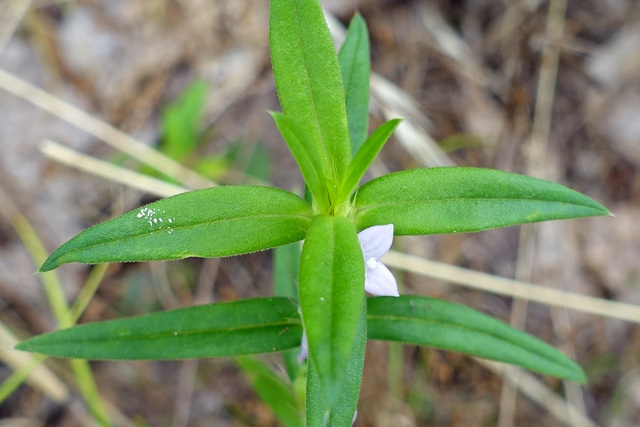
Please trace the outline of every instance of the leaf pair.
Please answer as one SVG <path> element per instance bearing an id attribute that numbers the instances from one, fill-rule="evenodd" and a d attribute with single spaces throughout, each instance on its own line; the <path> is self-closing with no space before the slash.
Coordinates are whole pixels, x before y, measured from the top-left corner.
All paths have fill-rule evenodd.
<path id="1" fill-rule="evenodd" d="M 272 113 L 273 118 L 289 147 L 313 196 L 316 213 L 344 215 L 348 213 L 350 199 L 367 169 L 380 151 L 399 122 L 395 120 L 385 123 L 365 141 L 368 124 L 369 78 L 369 59 L 368 36 L 365 23 L 359 15 L 354 18 L 341 51 L 336 58 L 332 40 L 325 24 L 322 9 L 316 1 L 271 1 L 270 36 L 272 61 L 277 90 L 284 114 Z"/>
<path id="2" fill-rule="evenodd" d="M 333 407 L 344 386 L 351 390 L 348 408 L 343 412 L 350 421 L 357 401 L 367 333 L 357 334 L 360 314 L 366 316 L 366 308 L 363 304 L 364 290 L 364 262 L 354 226 L 349 218 L 353 216 L 353 195 L 366 171 L 380 151 L 399 122 L 395 120 L 384 124 L 367 139 L 369 90 L 369 59 L 368 36 L 364 21 L 358 16 L 353 20 L 343 47 L 337 57 L 319 2 L 276 0 L 271 2 L 270 29 L 271 54 L 277 90 L 284 114 L 272 113 L 275 122 L 292 152 L 312 196 L 315 216 L 307 234 L 300 261 L 300 305 L 309 347 L 309 368 L 308 401 L 317 403 L 309 408 L 307 421 Z M 345 379 L 349 366 L 356 367 L 356 378 Z M 355 349 L 361 349 L 361 356 L 351 357 Z"/>
<path id="3" fill-rule="evenodd" d="M 190 257 L 218 257 L 235 255 L 267 249 L 304 239 L 312 221 L 313 213 L 311 207 L 297 195 L 276 188 L 248 186 L 229 186 L 194 191 L 177 195 L 142 207 L 86 230 L 56 249 L 43 264 L 39 271 L 49 271 L 64 263 L 73 262 L 97 263 L 102 262 L 166 260 Z M 358 230 L 381 224 L 394 224 L 396 235 L 411 235 L 477 231 L 529 222 L 606 215 L 609 211 L 588 197 L 555 183 L 497 170 L 456 167 L 412 170 L 390 174 L 373 180 L 359 188 L 355 202 L 355 223 Z"/>
<path id="4" fill-rule="evenodd" d="M 296 304 L 286 297 L 251 299 L 184 308 L 132 318 L 92 323 L 41 335 L 19 344 L 17 349 L 55 356 L 92 359 L 131 360 L 157 360 L 185 358 L 235 356 L 281 351 L 299 346 L 302 333 L 302 329 Z M 369 339 L 396 341 L 456 351 L 517 365 L 539 372 L 577 381 L 584 382 L 584 375 L 578 366 L 558 350 L 539 340 L 496 319 L 459 304 L 422 296 L 401 296 L 397 297 L 376 297 L 367 299 L 366 325 L 360 325 L 365 310 L 356 310 L 357 335 L 366 331 Z M 331 336 L 342 332 L 332 331 L 327 335 L 330 341 Z M 326 363 L 331 364 L 331 359 L 327 355 Z M 355 354 L 363 352 L 360 347 Z"/>
<path id="5" fill-rule="evenodd" d="M 324 22 L 323 12 L 318 2 L 279 0 L 270 3 L 270 47 L 276 86 L 284 114 L 295 124 L 294 130 L 310 161 L 298 162 L 305 179 L 313 174 L 309 169 L 308 163 L 313 163 L 322 186 L 335 188 L 351 159 L 346 111 L 341 78 L 332 40 L 325 25 L 317 25 Z M 313 193 L 323 209 L 328 209 L 328 201 L 322 198 L 323 194 Z M 292 149 L 297 161 L 302 157 Z M 316 186 L 307 182 L 312 193 Z"/>

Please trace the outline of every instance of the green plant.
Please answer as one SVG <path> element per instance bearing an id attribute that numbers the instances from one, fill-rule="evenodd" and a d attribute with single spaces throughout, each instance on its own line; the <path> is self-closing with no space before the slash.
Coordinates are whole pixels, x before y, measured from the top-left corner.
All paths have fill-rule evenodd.
<path id="1" fill-rule="evenodd" d="M 199 155 L 198 150 L 211 128 L 202 129 L 202 123 L 205 111 L 206 101 L 210 85 L 203 81 L 194 81 L 185 88 L 178 98 L 163 109 L 161 119 L 161 138 L 158 150 L 169 157 L 192 168 L 192 169 L 209 178 L 218 179 L 225 175 L 229 168 L 229 160 L 226 156 L 212 155 L 204 156 Z M 143 166 L 143 172 L 153 176 L 163 176 L 159 172 L 149 166 Z"/>
<path id="2" fill-rule="evenodd" d="M 359 186 L 363 176 L 401 120 L 395 119 L 383 124 L 367 138 L 369 85 L 368 37 L 365 23 L 359 15 L 353 19 L 345 42 L 337 57 L 318 1 L 271 0 L 270 39 L 275 81 L 283 112 L 271 114 L 299 166 L 309 193 L 306 199 L 278 188 L 251 186 L 217 187 L 185 193 L 153 203 L 81 232 L 52 253 L 39 270 L 48 271 L 68 262 L 92 263 L 231 256 L 282 246 L 277 255 L 300 263 L 296 280 L 276 285 L 276 296 L 185 308 L 135 318 L 83 325 L 39 336 L 18 345 L 18 349 L 57 356 L 90 359 L 169 359 L 234 356 L 283 351 L 291 383 L 278 378 L 253 359 L 237 359 L 260 393 L 286 425 L 332 425 L 351 425 L 357 403 L 367 338 L 396 341 L 449 349 L 522 366 L 532 370 L 584 383 L 583 371 L 562 353 L 535 338 L 464 306 L 423 296 L 399 296 L 393 275 L 379 261 L 397 235 L 469 232 L 538 221 L 606 215 L 608 211 L 590 198 L 552 182 L 494 170 L 456 167 L 409 170 L 386 175 Z M 295 385 L 304 372 L 295 358 L 298 346 L 302 346 L 300 361 L 308 354 L 306 377 L 306 407 L 298 403 Z M 365 290 L 380 296 L 365 299 Z M 295 243 L 304 239 L 302 251 Z M 270 399 L 276 392 L 282 399 Z"/>

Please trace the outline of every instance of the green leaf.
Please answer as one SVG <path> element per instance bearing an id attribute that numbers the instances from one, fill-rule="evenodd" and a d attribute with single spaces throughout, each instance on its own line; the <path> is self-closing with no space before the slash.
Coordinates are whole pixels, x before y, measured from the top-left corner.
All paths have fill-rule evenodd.
<path id="1" fill-rule="evenodd" d="M 273 273 L 274 274 L 273 281 L 274 295 L 287 297 L 295 301 L 298 301 L 298 276 L 301 252 L 301 246 L 298 242 L 284 246 L 280 246 L 274 250 Z"/>
<path id="2" fill-rule="evenodd" d="M 236 363 L 240 366 L 243 371 L 249 378 L 254 389 L 263 402 L 268 405 L 279 420 L 287 427 L 303 427 L 304 423 L 299 405 L 291 385 L 278 376 L 266 365 L 263 362 L 251 357 L 236 358 Z"/>
<path id="3" fill-rule="evenodd" d="M 273 163 L 269 154 L 269 149 L 264 142 L 258 142 L 253 145 L 250 157 L 246 162 L 245 173 L 246 177 L 253 177 L 263 181 L 263 182 L 267 182 L 271 181 L 271 167 Z"/>
<path id="4" fill-rule="evenodd" d="M 343 184 L 340 191 L 340 202 L 348 201 L 349 197 L 356 189 L 360 181 L 395 129 L 402 119 L 393 119 L 381 125 L 365 142 L 355 155 L 346 172 Z"/>
<path id="5" fill-rule="evenodd" d="M 401 296 L 399 297 L 377 297 L 368 299 L 368 338 L 373 339 L 404 342 L 450 350 L 517 365 L 534 371 L 584 383 L 586 379 L 580 367 L 558 350 L 532 336 L 514 328 L 503 322 L 462 305 L 432 298 L 417 296 Z"/>
<path id="6" fill-rule="evenodd" d="M 101 426 L 110 427 L 114 425 L 110 419 L 109 412 L 105 406 L 105 403 L 96 384 L 92 369 L 87 360 L 70 360 L 70 365 L 73 371 L 75 381 L 86 404 L 93 417 Z"/>
<path id="7" fill-rule="evenodd" d="M 303 246 L 300 268 L 300 300 L 302 317 L 308 340 L 309 358 L 318 375 L 327 405 L 332 408 L 342 386 L 354 343 L 364 292 L 364 260 L 355 229 L 352 223 L 346 217 L 332 217 L 319 215 L 313 219 Z"/>
<path id="8" fill-rule="evenodd" d="M 306 407 L 307 425 L 312 426 L 325 425 L 335 427 L 347 426 L 352 424 L 358 400 L 363 370 L 365 352 L 367 336 L 366 301 L 364 297 L 360 317 L 351 356 L 348 363 L 345 379 L 339 396 L 334 407 L 330 408 L 325 407 L 322 391 L 318 376 L 312 364 L 308 364 Z"/>
<path id="9" fill-rule="evenodd" d="M 47 271 L 69 262 L 82 262 L 89 263 L 181 259 L 187 257 L 221 257 L 263 250 L 303 239 L 310 222 L 312 213 L 311 208 L 305 201 L 291 193 L 271 187 L 239 186 L 231 186 L 204 189 L 181 194 L 153 203 L 87 229 L 64 244 L 51 254 L 39 271 Z"/>
<path id="10" fill-rule="evenodd" d="M 343 83 L 352 155 L 356 154 L 365 140 L 368 132 L 370 73 L 369 37 L 365 20 L 357 13 L 351 21 L 346 38 L 338 54 L 338 59 Z"/>
<path id="11" fill-rule="evenodd" d="M 396 235 L 406 235 L 469 232 L 539 221 L 607 215 L 608 211 L 590 198 L 556 183 L 497 170 L 459 167 L 419 169 L 389 174 L 371 181 L 359 188 L 356 198 L 356 225 L 358 230 L 381 224 L 394 224 Z"/>
<path id="12" fill-rule="evenodd" d="M 312 142 L 308 136 L 298 124 L 291 118 L 279 113 L 273 112 L 271 114 L 277 126 L 297 163 L 303 177 L 316 202 L 328 202 L 328 198 L 324 184 L 322 179 L 323 169 L 320 158 L 314 148 Z"/>
<path id="13" fill-rule="evenodd" d="M 299 346 L 302 332 L 297 305 L 287 298 L 258 298 L 190 307 L 137 317 L 100 322 L 78 326 L 41 335 L 19 344 L 15 349 L 63 357 L 89 359 L 137 360 L 154 360 L 234 356 L 280 351 Z"/>
<path id="14" fill-rule="evenodd" d="M 301 245 L 297 242 L 292 244 L 278 247 L 274 251 L 273 274 L 274 278 L 273 282 L 274 296 L 287 297 L 298 302 L 298 275 L 301 251 Z M 297 361 L 297 359 L 300 349 L 291 349 L 283 352 L 283 356 L 285 368 L 289 377 L 293 382 L 301 369 Z"/>
<path id="15" fill-rule="evenodd" d="M 324 391 L 322 388 L 318 374 L 312 363 L 308 363 L 307 368 L 306 401 L 306 423 L 310 426 L 318 426 L 327 427 L 329 423 L 329 419 L 331 412 L 330 406 L 326 402 Z"/>
<path id="16" fill-rule="evenodd" d="M 239 140 L 234 143 L 239 148 L 233 157 L 233 169 L 241 172 L 245 176 L 240 183 L 247 184 L 254 178 L 263 182 L 269 182 L 271 179 L 271 168 L 272 162 L 269 155 L 269 150 L 263 141 L 247 141 Z"/>
<path id="17" fill-rule="evenodd" d="M 345 101 L 337 56 L 320 4 L 315 0 L 272 0 L 270 8 L 270 47 L 276 86 L 283 112 L 297 122 L 313 142 L 322 159 L 325 169 L 323 173 L 338 183 L 351 158 Z"/>
<path id="18" fill-rule="evenodd" d="M 161 150 L 176 160 L 182 160 L 194 150 L 198 144 L 200 128 L 200 122 L 203 116 L 208 88 L 208 84 L 203 81 L 196 81 L 188 86 L 178 100 L 163 111 L 162 118 L 163 132 L 164 136 Z"/>

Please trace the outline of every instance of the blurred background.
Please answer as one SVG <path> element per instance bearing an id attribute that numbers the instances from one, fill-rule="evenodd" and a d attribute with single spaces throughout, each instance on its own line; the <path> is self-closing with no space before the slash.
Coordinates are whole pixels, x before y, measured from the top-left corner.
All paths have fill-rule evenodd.
<path id="1" fill-rule="evenodd" d="M 192 188 L 209 185 L 266 182 L 296 192 L 303 186 L 294 162 L 266 110 L 279 110 L 268 51 L 268 2 L 264 0 L 111 0 L 1 0 L 0 13 L 0 381 L 6 381 L 25 361 L 26 355 L 9 350 L 13 342 L 57 328 L 38 269 L 38 239 L 48 253 L 85 228 L 154 200 L 173 189 L 142 182 L 123 173 L 122 168 Z M 640 306 L 640 3 L 630 0 L 572 1 L 502 0 L 434 1 L 418 0 L 323 0 L 332 32 L 338 43 L 352 15 L 359 10 L 369 25 L 372 55 L 371 129 L 392 117 L 406 118 L 366 178 L 408 168 L 453 165 L 495 168 L 554 180 L 586 194 L 606 206 L 616 217 L 574 220 L 468 234 L 395 239 L 395 249 L 408 254 L 518 281 Z M 393 264 L 403 292 L 421 294 L 463 303 L 513 324 L 564 350 L 585 369 L 589 381 L 583 388 L 544 376 L 521 374 L 456 353 L 376 342 L 368 344 L 357 426 L 631 426 L 640 425 L 640 319 L 617 320 L 615 310 L 600 314 L 532 302 L 456 284 L 465 280 L 406 272 L 401 261 Z M 91 362 L 96 384 L 115 425 L 192 426 L 275 426 L 279 424 L 231 359 L 178 362 Z M 79 323 L 131 316 L 200 303 L 268 295 L 272 292 L 272 252 L 225 259 L 109 265 Z M 65 360 L 47 360 L 47 373 L 7 393 L 0 405 L 0 426 L 80 426 L 93 424 Z M 72 264 L 56 270 L 68 301 L 75 301 L 94 267 Z M 200 174 L 195 177 L 171 163 L 157 163 L 149 146 Z M 263 360 L 280 367 L 277 355 Z"/>

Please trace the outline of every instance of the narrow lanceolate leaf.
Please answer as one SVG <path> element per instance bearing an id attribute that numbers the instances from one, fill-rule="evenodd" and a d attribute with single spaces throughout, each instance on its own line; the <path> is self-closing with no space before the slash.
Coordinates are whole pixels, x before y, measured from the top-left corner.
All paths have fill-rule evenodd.
<path id="1" fill-rule="evenodd" d="M 343 184 L 340 193 L 340 202 L 347 201 L 350 196 L 356 189 L 360 181 L 395 129 L 402 119 L 393 119 L 381 125 L 369 138 L 368 138 L 355 155 L 347 170 Z"/>
<path id="2" fill-rule="evenodd" d="M 332 408 L 344 382 L 348 363 L 352 352 L 364 294 L 364 261 L 354 226 L 346 217 L 319 216 L 314 218 L 306 237 L 302 252 L 300 267 L 300 302 L 303 321 L 308 340 L 309 355 L 310 361 L 317 373 L 327 407 Z"/>
<path id="3" fill-rule="evenodd" d="M 353 422 L 359 395 L 363 369 L 367 335 L 366 300 L 363 298 L 360 318 L 351 356 L 348 363 L 345 380 L 334 408 L 325 407 L 322 391 L 318 376 L 312 364 L 308 364 L 306 406 L 306 420 L 308 426 L 316 426 L 325 425 L 329 427 L 336 427 L 349 426 Z"/>
<path id="4" fill-rule="evenodd" d="M 273 295 L 281 297 L 287 297 L 298 302 L 298 275 L 301 250 L 301 245 L 297 242 L 292 244 L 278 247 L 274 250 L 273 263 Z M 297 360 L 300 350 L 298 349 L 290 349 L 282 353 L 285 368 L 291 381 L 294 381 L 300 370 L 300 366 Z"/>
<path id="5" fill-rule="evenodd" d="M 407 235 L 468 232 L 541 221 L 607 215 L 608 211 L 590 198 L 556 183 L 497 170 L 459 167 L 419 169 L 390 174 L 370 181 L 358 190 L 356 201 L 356 225 L 359 230 L 375 225 L 394 224 L 396 235 Z"/>
<path id="6" fill-rule="evenodd" d="M 350 23 L 346 38 L 339 52 L 338 57 L 343 84 L 351 145 L 352 156 L 356 154 L 366 138 L 368 130 L 369 104 L 370 69 L 369 38 L 365 20 L 357 13 Z"/>
<path id="7" fill-rule="evenodd" d="M 404 342 L 450 350 L 517 365 L 534 371 L 584 383 L 586 378 L 580 367 L 558 350 L 532 336 L 514 328 L 496 319 L 475 311 L 465 306 L 432 298 L 415 296 L 369 298 L 368 303 L 368 338 L 373 339 Z"/>
<path id="8" fill-rule="evenodd" d="M 274 250 L 273 263 L 273 292 L 275 296 L 280 296 L 289 298 L 295 301 L 298 301 L 298 278 L 301 250 L 302 245 L 299 243 L 295 243 L 288 245 L 279 247 Z"/>
<path id="9" fill-rule="evenodd" d="M 194 191 L 177 195 L 148 205 L 87 229 L 55 250 L 44 263 L 39 271 L 47 271 L 69 262 L 82 262 L 89 263 L 181 259 L 187 257 L 221 257 L 263 250 L 303 239 L 311 220 L 312 213 L 311 208 L 305 201 L 291 193 L 276 188 L 249 186 L 229 186 Z"/>
<path id="10" fill-rule="evenodd" d="M 285 115 L 273 112 L 271 114 L 278 128 L 289 148 L 298 165 L 304 180 L 316 201 L 328 201 L 326 192 L 322 178 L 324 169 L 323 168 L 321 159 L 316 151 L 311 139 L 293 119 Z"/>
<path id="11" fill-rule="evenodd" d="M 275 82 L 283 112 L 300 124 L 303 130 L 313 140 L 317 150 L 322 156 L 326 175 L 331 176 L 336 180 L 342 176 L 351 158 L 344 94 L 335 48 L 329 33 L 320 4 L 314 0 L 272 0 L 270 7 L 270 43 Z"/>
<path id="12" fill-rule="evenodd" d="M 289 427 L 304 427 L 304 422 L 302 416 L 302 411 L 294 393 L 292 384 L 286 382 L 274 373 L 267 365 L 253 357 L 243 357 L 235 360 L 248 377 L 255 391 L 259 395 L 263 402 L 267 403 L 274 413 L 284 426 Z"/>
<path id="13" fill-rule="evenodd" d="M 187 87 L 180 98 L 162 112 L 162 122 L 164 139 L 161 150 L 174 159 L 181 161 L 185 159 L 198 146 L 200 127 L 208 92 L 209 86 L 205 81 L 196 81 Z"/>
<path id="14" fill-rule="evenodd" d="M 88 359 L 138 360 L 154 360 L 235 356 L 280 351 L 299 346 L 302 330 L 296 304 L 286 298 L 259 298 L 224 303 L 196 306 L 131 318 L 100 322 L 73 327 L 38 336 L 15 346 L 19 350 L 39 353 L 55 356 Z"/>

